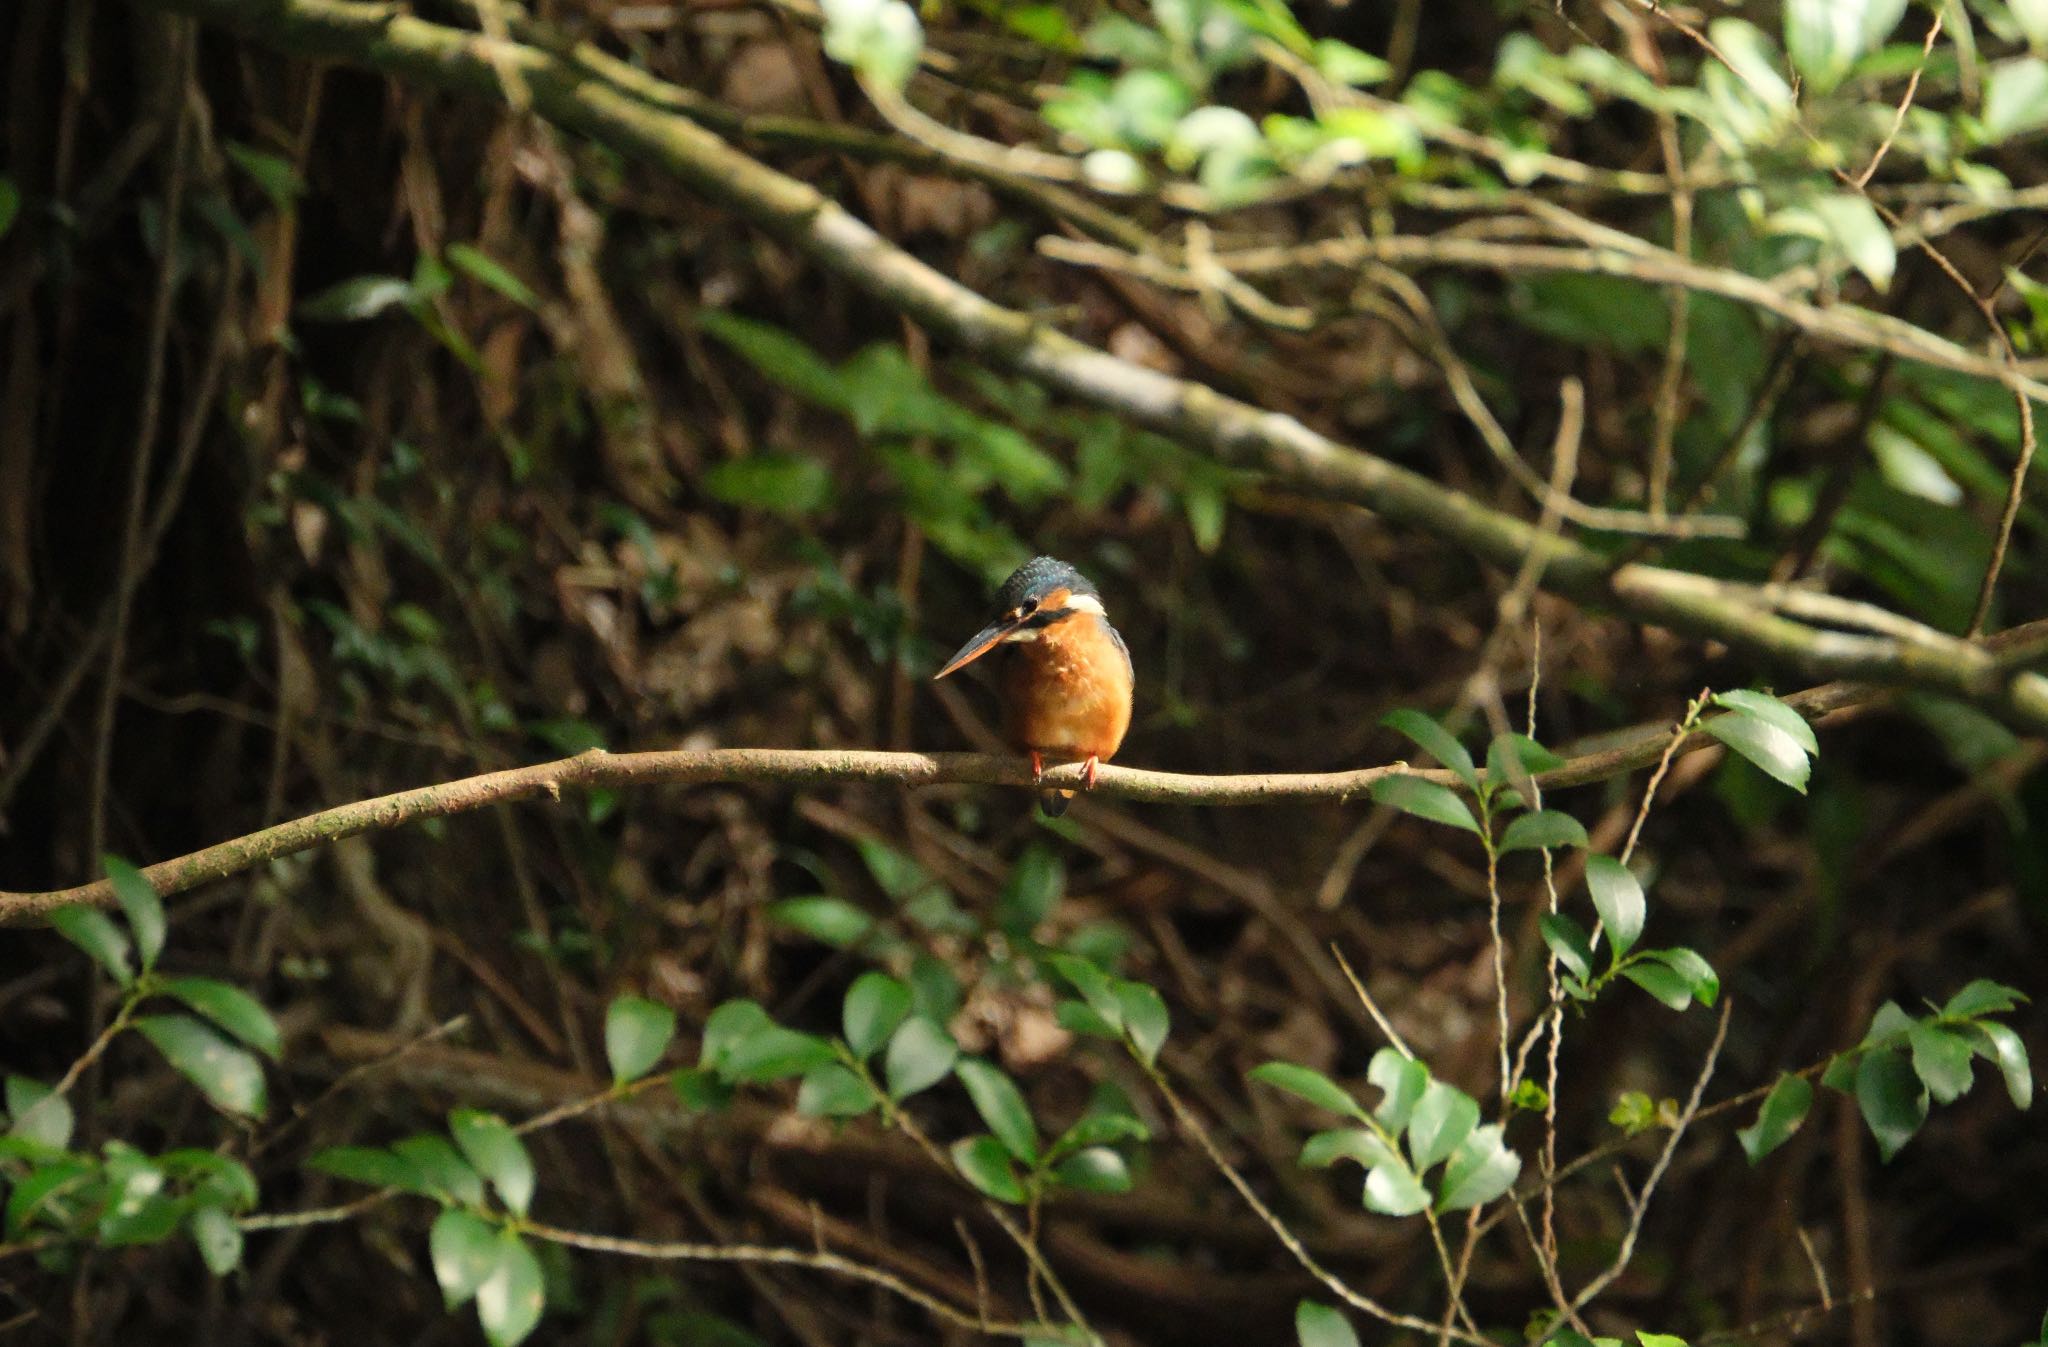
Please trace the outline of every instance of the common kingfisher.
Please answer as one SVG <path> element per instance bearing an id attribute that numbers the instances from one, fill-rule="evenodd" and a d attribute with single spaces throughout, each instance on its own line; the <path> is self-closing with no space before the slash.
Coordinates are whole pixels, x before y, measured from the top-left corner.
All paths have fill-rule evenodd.
<path id="1" fill-rule="evenodd" d="M 1016 569 L 996 597 L 997 616 L 970 640 L 933 676 L 940 680 L 1001 646 L 1009 646 L 1001 683 L 1006 739 L 1030 758 L 1035 782 L 1042 774 L 1046 760 L 1085 762 L 1084 785 L 1093 788 L 1099 763 L 1114 757 L 1130 724 L 1135 673 L 1125 642 L 1107 619 L 1099 591 L 1070 564 L 1040 555 Z M 1072 791 L 1041 790 L 1039 803 L 1049 817 L 1064 814 Z"/>

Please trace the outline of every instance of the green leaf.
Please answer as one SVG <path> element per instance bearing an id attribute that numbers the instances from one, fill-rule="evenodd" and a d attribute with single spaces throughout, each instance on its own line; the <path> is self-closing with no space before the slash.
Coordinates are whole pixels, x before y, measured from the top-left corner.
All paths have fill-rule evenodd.
<path id="1" fill-rule="evenodd" d="M 1905 11 L 1906 0 L 1786 0 L 1783 19 L 1786 52 L 1811 93 L 1824 95 L 1838 86 L 1864 54 L 1878 46 L 1894 29 Z"/>
<path id="2" fill-rule="evenodd" d="M 727 312 L 706 309 L 694 315 L 699 327 L 752 364 L 755 368 L 784 387 L 819 406 L 843 411 L 849 403 L 844 379 L 808 346 L 780 327 L 748 320 Z"/>
<path id="3" fill-rule="evenodd" d="M 1143 983 L 1126 981 L 1116 984 L 1121 1019 L 1125 1032 L 1138 1056 L 1148 1066 L 1154 1062 L 1170 1028 L 1169 1012 L 1163 999 L 1155 989 Z"/>
<path id="4" fill-rule="evenodd" d="M 1409 1149 L 1417 1172 L 1421 1173 L 1452 1154 L 1471 1135 L 1480 1117 L 1479 1105 L 1473 1098 L 1455 1087 L 1440 1081 L 1432 1081 L 1417 1104 L 1409 1123 L 1407 1134 Z"/>
<path id="5" fill-rule="evenodd" d="M 1359 1347 L 1359 1338 L 1342 1312 L 1332 1307 L 1304 1299 L 1298 1303 L 1295 1318 L 1298 1347 Z"/>
<path id="6" fill-rule="evenodd" d="M 1481 1206 L 1506 1192 L 1520 1173 L 1521 1157 L 1504 1146 L 1502 1125 L 1490 1124 L 1474 1129 L 1447 1160 L 1440 1184 L 1436 1210 L 1440 1212 L 1464 1210 Z"/>
<path id="7" fill-rule="evenodd" d="M 1757 1164 L 1791 1137 L 1803 1123 L 1809 1112 L 1813 1097 L 1813 1087 L 1802 1077 L 1788 1074 L 1780 1077 L 1761 1105 L 1755 1122 L 1736 1133 L 1750 1164 Z"/>
<path id="8" fill-rule="evenodd" d="M 1563 913 L 1546 913 L 1539 920 L 1539 931 L 1552 954 L 1576 977 L 1583 981 L 1591 976 L 1592 951 L 1589 937 L 1576 920 Z"/>
<path id="9" fill-rule="evenodd" d="M 767 913 L 770 919 L 836 948 L 853 947 L 874 929 L 876 923 L 869 915 L 844 900 L 821 895 L 783 900 L 768 905 Z"/>
<path id="10" fill-rule="evenodd" d="M 446 1137 L 424 1133 L 395 1142 L 391 1150 L 414 1167 L 427 1194 L 447 1203 L 451 1202 L 474 1207 L 481 1206 L 485 1198 L 484 1182 Z"/>
<path id="11" fill-rule="evenodd" d="M 1583 825 L 1575 818 L 1565 813 L 1545 809 L 1526 813 L 1514 818 L 1504 831 L 1499 847 L 1501 852 L 1536 849 L 1552 849 L 1568 846 L 1587 847 L 1588 837 Z"/>
<path id="12" fill-rule="evenodd" d="M 9 1075 L 5 1082 L 5 1103 L 10 1122 L 8 1135 L 25 1139 L 38 1146 L 60 1151 L 67 1147 L 75 1126 L 74 1112 L 67 1099 L 40 1082 L 28 1077 Z"/>
<path id="13" fill-rule="evenodd" d="M 325 1148 L 306 1161 L 307 1168 L 349 1181 L 379 1188 L 396 1188 L 429 1196 L 432 1190 L 420 1168 L 411 1161 L 383 1148 L 352 1146 Z"/>
<path id="14" fill-rule="evenodd" d="M 949 1151 L 957 1168 L 973 1187 L 985 1195 L 1005 1203 L 1021 1204 L 1027 1200 L 1028 1192 L 1016 1173 L 1009 1150 L 994 1136 L 982 1134 L 955 1142 Z"/>
<path id="15" fill-rule="evenodd" d="M 842 1007 L 842 1023 L 845 1039 L 857 1059 L 864 1062 L 882 1047 L 911 1011 L 912 993 L 903 983 L 879 971 L 870 971 L 858 978 L 848 990 Z"/>
<path id="16" fill-rule="evenodd" d="M 1987 979 L 1976 979 L 1954 994 L 1941 1009 L 1940 1014 L 1943 1019 L 1974 1019 L 1986 1014 L 2008 1012 L 2030 999 L 2015 989 Z"/>
<path id="17" fill-rule="evenodd" d="M 1012 938 L 1028 938 L 1051 914 L 1064 890 L 1065 882 L 1064 869 L 1057 855 L 1049 848 L 1035 843 L 1026 848 L 1010 871 L 994 909 L 997 927 Z"/>
<path id="18" fill-rule="evenodd" d="M 2048 61 L 2030 56 L 2000 62 L 1990 67 L 1986 80 L 1981 115 L 1987 141 L 1994 143 L 2048 126 Z"/>
<path id="19" fill-rule="evenodd" d="M 128 938 L 110 917 L 97 909 L 75 904 L 56 909 L 50 916 L 51 925 L 62 937 L 86 953 L 112 976 L 119 985 L 126 987 L 132 984 L 134 975 L 130 962 L 130 943 Z"/>
<path id="20" fill-rule="evenodd" d="M 1118 1152 L 1102 1145 L 1082 1149 L 1054 1166 L 1053 1174 L 1059 1183 L 1069 1188 L 1090 1192 L 1116 1194 L 1130 1191 L 1133 1183 L 1126 1160 Z"/>
<path id="21" fill-rule="evenodd" d="M 1882 1159 L 1889 1161 L 1915 1134 L 1928 1113 L 1928 1096 L 1904 1055 L 1893 1051 L 1875 1050 L 1865 1053 L 1857 1068 L 1855 1090 L 1859 1109 L 1877 1142 Z"/>
<path id="22" fill-rule="evenodd" d="M 1616 858 L 1595 854 L 1587 858 L 1586 875 L 1593 903 L 1612 944 L 1613 954 L 1616 960 L 1627 954 L 1639 937 L 1646 918 L 1646 904 L 1643 889 L 1633 873 Z"/>
<path id="23" fill-rule="evenodd" d="M 832 505 L 836 487 L 830 469 L 816 459 L 787 454 L 757 453 L 719 463 L 704 474 L 702 481 L 707 493 L 723 503 L 794 518 L 814 515 Z"/>
<path id="24" fill-rule="evenodd" d="M 544 1281 L 538 1259 L 514 1233 L 507 1231 L 499 1235 L 496 1267 L 475 1291 L 479 1323 L 493 1347 L 512 1347 L 526 1338 L 537 1325 L 545 1305 Z"/>
<path id="25" fill-rule="evenodd" d="M 700 1067 L 677 1069 L 669 1075 L 670 1088 L 685 1111 L 692 1113 L 719 1111 L 730 1105 L 734 1092 L 733 1087 L 721 1079 L 715 1071 Z"/>
<path id="26" fill-rule="evenodd" d="M 912 1016 L 890 1038 L 884 1061 L 884 1075 L 890 1098 L 898 1102 L 934 1085 L 950 1072 L 958 1055 L 958 1046 L 942 1027 L 924 1016 Z"/>
<path id="27" fill-rule="evenodd" d="M 1083 1115 L 1049 1149 L 1048 1154 L 1059 1154 L 1084 1148 L 1134 1140 L 1150 1140 L 1150 1131 L 1141 1120 L 1127 1113 L 1098 1111 Z"/>
<path id="28" fill-rule="evenodd" d="M 1368 1210 L 1391 1216 L 1408 1216 L 1422 1211 L 1430 1205 L 1430 1196 L 1425 1184 L 1405 1165 L 1397 1160 L 1376 1166 L 1368 1172 L 1363 1192 L 1363 1203 Z"/>
<path id="29" fill-rule="evenodd" d="M 737 999 L 721 1004 L 707 1017 L 700 1046 L 699 1063 L 701 1067 L 719 1070 L 736 1045 L 773 1021 L 762 1007 L 751 1000 Z"/>
<path id="30" fill-rule="evenodd" d="M 1972 1026 L 1986 1043 L 1990 1054 L 2002 1073 L 2010 1097 L 2017 1108 L 2025 1110 L 2030 1107 L 2032 1091 L 2030 1064 L 2027 1049 L 2017 1033 L 2008 1026 L 1994 1021 L 1981 1021 Z"/>
<path id="31" fill-rule="evenodd" d="M 1375 1117 L 1391 1131 L 1398 1133 L 1407 1126 L 1415 1106 L 1421 1099 L 1429 1083 L 1428 1069 L 1424 1064 L 1392 1047 L 1383 1047 L 1375 1053 L 1368 1066 L 1367 1081 L 1382 1090 L 1383 1098 L 1373 1112 Z"/>
<path id="32" fill-rule="evenodd" d="M 141 966 L 145 971 L 153 968 L 165 942 L 166 920 L 161 900 L 151 884 L 136 867 L 118 856 L 106 853 L 102 858 L 103 867 L 134 937 Z"/>
<path id="33" fill-rule="evenodd" d="M 216 1277 L 226 1276 L 241 1264 L 243 1253 L 243 1234 L 233 1217 L 220 1206 L 202 1205 L 192 1209 L 187 1221 L 188 1231 L 209 1271 Z"/>
<path id="34" fill-rule="evenodd" d="M 495 1189 L 506 1209 L 521 1217 L 527 1214 L 535 1186 L 535 1172 L 530 1155 L 517 1134 L 502 1118 L 477 1110 L 455 1110 L 450 1116 L 450 1131 L 459 1149 L 479 1175 Z"/>
<path id="35" fill-rule="evenodd" d="M 806 1075 L 798 1092 L 797 1107 L 802 1115 L 810 1117 L 849 1117 L 861 1115 L 876 1107 L 878 1101 L 865 1082 L 855 1073 L 843 1065 L 833 1064 L 815 1068 Z"/>
<path id="36" fill-rule="evenodd" d="M 1708 962 L 1694 950 L 1680 947 L 1672 949 L 1644 951 L 1641 958 L 1663 964 L 1684 981 L 1691 995 L 1708 1007 L 1714 1005 L 1719 993 L 1718 975 Z"/>
<path id="37" fill-rule="evenodd" d="M 1263 1064 L 1248 1073 L 1248 1079 L 1282 1090 L 1325 1110 L 1365 1121 L 1371 1116 L 1350 1094 L 1323 1073 L 1293 1063 L 1276 1061 Z"/>
<path id="38" fill-rule="evenodd" d="M 1951 1103 L 1969 1090 L 1972 1083 L 1972 1048 L 1968 1039 L 1928 1022 L 1914 1022 L 1908 1034 L 1912 1065 L 1917 1076 L 1936 1102 L 1943 1104 Z"/>
<path id="39" fill-rule="evenodd" d="M 1303 1146 L 1299 1159 L 1300 1166 L 1310 1168 L 1326 1168 L 1340 1159 L 1350 1159 L 1369 1169 L 1388 1163 L 1399 1163 L 1399 1158 L 1378 1133 L 1366 1128 L 1343 1128 L 1323 1131 L 1313 1134 Z"/>
<path id="40" fill-rule="evenodd" d="M 155 985 L 156 989 L 180 1002 L 273 1060 L 281 1055 L 281 1036 L 275 1020 L 261 1003 L 240 988 L 217 980 L 199 977 L 168 978 Z"/>
<path id="41" fill-rule="evenodd" d="M 806 1074 L 815 1068 L 835 1062 L 837 1055 L 831 1043 L 823 1038 L 769 1023 L 735 1044 L 723 1059 L 720 1069 L 722 1077 L 733 1084 L 764 1084 Z"/>
<path id="42" fill-rule="evenodd" d="M 903 0 L 825 0 L 821 7 L 825 20 L 823 43 L 827 56 L 854 68 L 864 77 L 891 89 L 901 89 L 917 65 L 923 46 L 923 31 L 916 14 Z"/>
<path id="43" fill-rule="evenodd" d="M 470 1301 L 498 1269 L 501 1253 L 497 1229 L 476 1214 L 461 1207 L 449 1207 L 439 1215 L 431 1227 L 429 1246 L 434 1273 L 444 1296 L 444 1307 L 451 1311 Z"/>
<path id="44" fill-rule="evenodd" d="M 677 1013 L 670 1007 L 639 996 L 625 995 L 612 1000 L 607 1010 L 605 1029 L 606 1051 L 615 1086 L 623 1085 L 646 1075 L 664 1054 L 675 1033 Z M 711 1046 L 711 1022 L 707 1020 L 705 1046 L 708 1053 Z"/>
<path id="45" fill-rule="evenodd" d="M 1819 750 L 1818 740 L 1812 725 L 1794 707 L 1764 692 L 1740 689 L 1714 694 L 1713 702 L 1725 709 L 1745 714 L 1775 726 L 1785 732 L 1809 755 L 1817 755 Z"/>
<path id="46" fill-rule="evenodd" d="M 1518 774 L 1512 765 L 1518 763 L 1520 767 L 1519 775 L 1532 777 L 1564 765 L 1565 760 L 1529 736 L 1516 733 L 1505 733 L 1494 737 L 1488 747 L 1486 777 L 1491 786 L 1498 788 L 1514 784 Z"/>
<path id="47" fill-rule="evenodd" d="M 1370 793 L 1375 802 L 1424 819 L 1477 833 L 1481 830 L 1466 804 L 1448 788 L 1411 775 L 1393 775 L 1373 782 Z"/>
<path id="48" fill-rule="evenodd" d="M 1896 270 L 1896 250 L 1887 225 L 1868 198 L 1859 193 L 1844 192 L 1817 197 L 1808 203 L 1808 208 L 1821 225 L 1827 239 L 1855 269 L 1862 273 L 1879 292 L 1887 290 Z"/>
<path id="49" fill-rule="evenodd" d="M 1622 975 L 1674 1011 L 1683 1011 L 1692 1003 L 1692 986 L 1689 982 L 1661 963 L 1637 962 L 1622 968 Z"/>
<path id="50" fill-rule="evenodd" d="M 1478 773 L 1471 755 L 1448 730 L 1433 718 L 1417 710 L 1402 707 L 1382 717 L 1380 723 L 1399 732 L 1411 740 L 1476 791 L 1479 783 Z"/>
<path id="51" fill-rule="evenodd" d="M 1122 1024 L 1122 1005 L 1111 979 L 1093 963 L 1076 955 L 1061 953 L 1049 956 L 1048 962 L 1059 975 L 1072 986 L 1091 1010 L 1113 1028 L 1120 1029 Z"/>
<path id="52" fill-rule="evenodd" d="M 1315 43 L 1314 58 L 1317 71 L 1332 82 L 1353 87 L 1362 87 L 1382 82 L 1390 76 L 1392 69 L 1388 62 L 1336 39 L 1324 38 Z"/>
<path id="53" fill-rule="evenodd" d="M 1782 728 L 1744 712 L 1722 715 L 1706 721 L 1704 729 L 1773 778 L 1803 794 L 1811 771 L 1810 759 L 1797 741 Z"/>
<path id="54" fill-rule="evenodd" d="M 447 246 L 444 256 L 456 268 L 519 306 L 530 310 L 539 307 L 539 298 L 533 290 L 502 264 L 469 243 L 457 242 Z"/>
<path id="55" fill-rule="evenodd" d="M 416 298 L 413 284 L 409 280 L 387 275 L 366 275 L 341 282 L 299 303 L 294 311 L 301 319 L 317 322 L 351 322 L 373 318 L 393 308 L 412 304 Z"/>
<path id="56" fill-rule="evenodd" d="M 1008 1075 L 987 1061 L 973 1057 L 962 1057 L 954 1069 L 985 1123 L 1015 1158 L 1027 1165 L 1035 1165 L 1039 1156 L 1039 1138 L 1032 1115 L 1022 1093 Z"/>
<path id="57" fill-rule="evenodd" d="M 265 1081 L 259 1060 L 199 1021 L 183 1016 L 140 1016 L 132 1026 L 153 1044 L 174 1069 L 191 1081 L 218 1107 L 231 1113 L 259 1117 L 265 1110 Z"/>
<path id="58" fill-rule="evenodd" d="M 1672 1335 L 1646 1332 L 1638 1329 L 1636 1334 L 1642 1347 L 1689 1347 L 1688 1343 L 1682 1338 Z"/>
<path id="59" fill-rule="evenodd" d="M 88 1197 L 97 1186 L 99 1167 L 86 1159 L 66 1158 L 36 1168 L 11 1186 L 6 1205 L 6 1230 L 10 1238 L 19 1239 L 41 1219 L 47 1225 L 67 1227 L 75 1218 L 72 1197 Z"/>

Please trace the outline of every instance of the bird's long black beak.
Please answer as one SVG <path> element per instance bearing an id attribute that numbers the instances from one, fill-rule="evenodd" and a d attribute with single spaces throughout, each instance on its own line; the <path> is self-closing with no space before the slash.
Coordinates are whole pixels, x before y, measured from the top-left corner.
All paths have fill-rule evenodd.
<path id="1" fill-rule="evenodd" d="M 934 676 L 934 681 L 944 678 L 984 655 L 998 644 L 1020 624 L 999 619 L 979 632 L 957 651 Z"/>

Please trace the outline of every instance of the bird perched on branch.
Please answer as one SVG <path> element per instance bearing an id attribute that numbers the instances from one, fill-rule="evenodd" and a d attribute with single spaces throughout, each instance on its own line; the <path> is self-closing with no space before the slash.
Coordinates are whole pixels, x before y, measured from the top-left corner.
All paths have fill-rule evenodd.
<path id="1" fill-rule="evenodd" d="M 1099 763 L 1115 756 L 1131 721 L 1134 669 L 1124 641 L 1108 621 L 1098 590 L 1069 564 L 1041 555 L 1020 566 L 1003 585 L 996 598 L 997 616 L 952 656 L 933 678 L 942 679 L 996 649 L 1004 648 L 1001 688 L 1005 734 L 1010 743 L 1029 755 L 1035 781 L 1042 775 L 1046 761 L 1085 763 L 1084 785 L 1093 788 Z M 1047 816 L 1063 815 L 1073 792 L 1042 789 L 1038 798 Z"/>

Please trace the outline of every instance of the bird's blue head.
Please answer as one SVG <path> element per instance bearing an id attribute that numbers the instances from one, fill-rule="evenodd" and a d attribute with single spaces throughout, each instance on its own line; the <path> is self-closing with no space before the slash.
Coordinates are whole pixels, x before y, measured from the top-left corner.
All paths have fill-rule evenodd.
<path id="1" fill-rule="evenodd" d="M 1012 573 L 996 595 L 997 616 L 970 640 L 933 676 L 942 679 L 1003 643 L 1036 639 L 1044 628 L 1082 613 L 1104 616 L 1104 610 L 1098 590 L 1071 565 L 1046 555 L 1031 559 Z"/>

